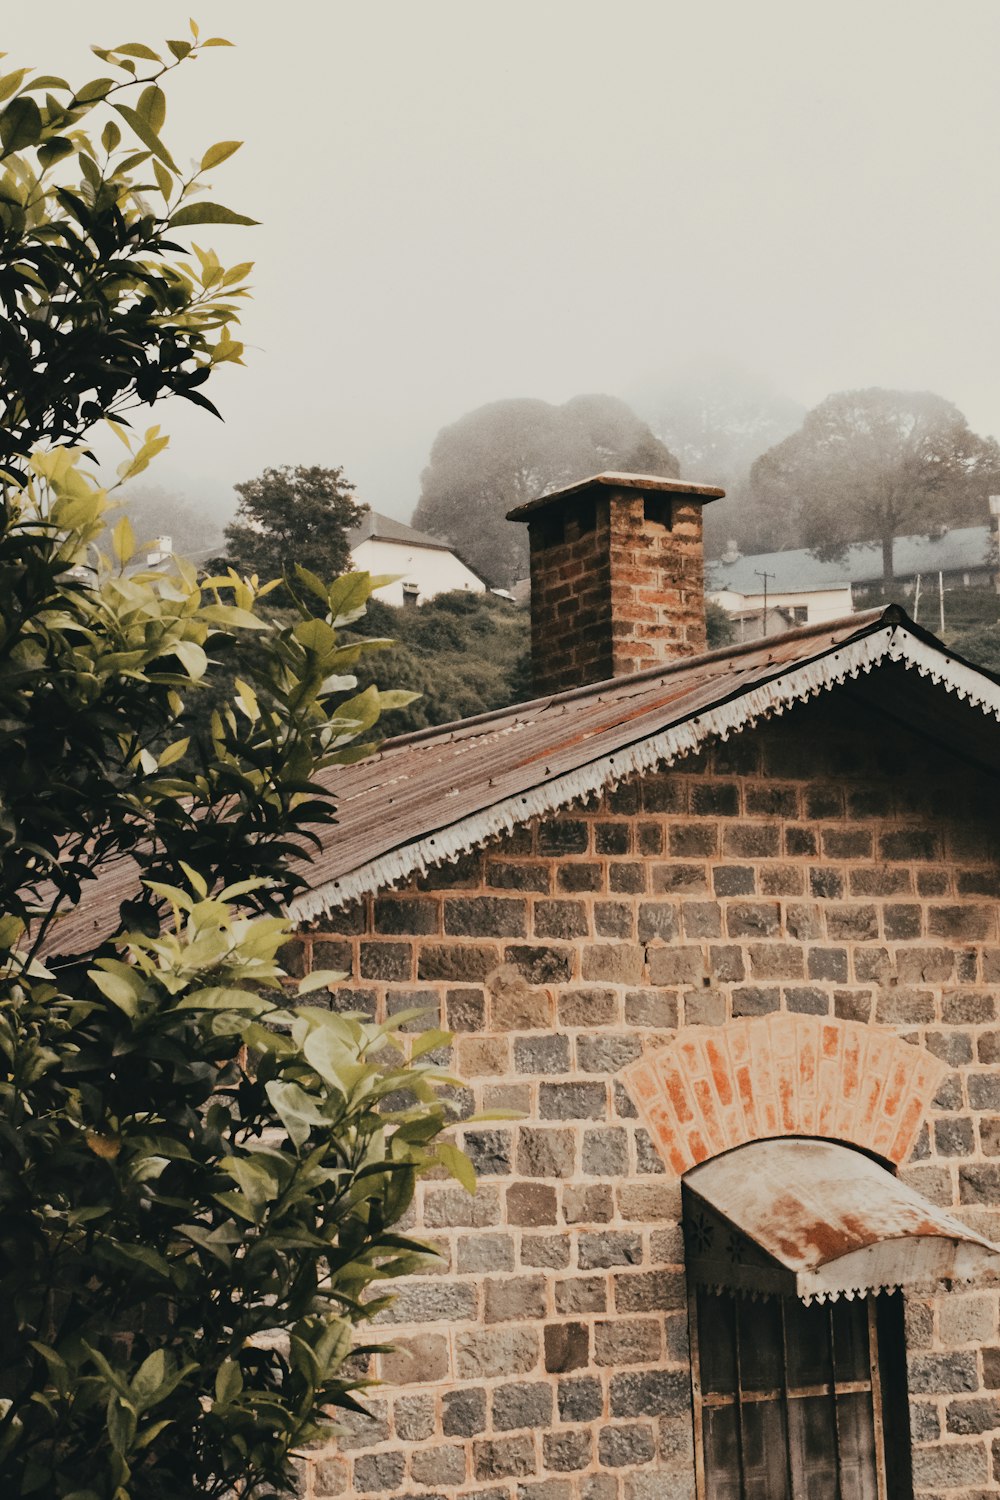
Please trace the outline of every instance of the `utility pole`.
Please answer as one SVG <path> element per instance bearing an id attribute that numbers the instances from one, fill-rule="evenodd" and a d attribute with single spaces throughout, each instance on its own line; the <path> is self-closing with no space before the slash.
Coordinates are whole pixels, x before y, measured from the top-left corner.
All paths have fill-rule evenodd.
<path id="1" fill-rule="evenodd" d="M 939 570 L 939 631 L 942 636 L 945 629 L 945 611 L 943 581 L 943 572 Z"/>
<path id="2" fill-rule="evenodd" d="M 763 581 L 763 595 L 764 599 L 763 610 L 762 638 L 766 638 L 767 634 L 768 614 L 768 580 L 773 580 L 776 575 L 770 572 L 759 570 L 755 570 L 755 576 L 760 577 Z"/>

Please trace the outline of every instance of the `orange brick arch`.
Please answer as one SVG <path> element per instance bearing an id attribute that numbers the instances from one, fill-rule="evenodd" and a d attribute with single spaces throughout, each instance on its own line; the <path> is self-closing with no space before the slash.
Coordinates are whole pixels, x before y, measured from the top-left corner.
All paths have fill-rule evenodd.
<path id="1" fill-rule="evenodd" d="M 679 1176 L 707 1158 L 755 1139 L 793 1135 L 825 1137 L 853 1144 L 897 1165 L 907 1158 L 946 1067 L 941 1061 L 889 1031 L 857 1022 L 782 1013 L 756 1019 L 735 1020 L 720 1028 L 682 1027 L 669 1047 L 649 1052 L 625 1071 L 623 1079 L 668 1168 Z"/>

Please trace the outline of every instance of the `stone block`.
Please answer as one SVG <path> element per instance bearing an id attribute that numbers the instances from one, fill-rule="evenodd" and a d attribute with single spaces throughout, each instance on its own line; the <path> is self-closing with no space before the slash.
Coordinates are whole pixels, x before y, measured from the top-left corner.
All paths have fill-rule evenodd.
<path id="1" fill-rule="evenodd" d="M 484 1388 L 468 1387 L 444 1393 L 442 1400 L 442 1430 L 445 1436 L 471 1437 L 485 1431 L 487 1423 L 486 1392 Z"/>
<path id="2" fill-rule="evenodd" d="M 514 1068 L 518 1074 L 537 1075 L 565 1074 L 570 1069 L 570 1048 L 568 1036 L 556 1033 L 547 1033 L 537 1036 L 514 1038 Z"/>
<path id="3" fill-rule="evenodd" d="M 602 1082 L 568 1082 L 544 1083 L 539 1086 L 539 1112 L 542 1120 L 569 1120 L 602 1119 L 607 1115 L 607 1086 Z"/>
<path id="4" fill-rule="evenodd" d="M 651 947 L 648 951 L 649 974 L 652 985 L 699 984 L 705 973 L 705 962 L 702 949 L 699 945 L 675 946 L 666 947 Z"/>
<path id="5" fill-rule="evenodd" d="M 581 976 L 586 980 L 617 984 L 635 985 L 642 979 L 646 951 L 639 945 L 628 943 L 604 943 L 589 945 L 583 949 Z"/>
<path id="6" fill-rule="evenodd" d="M 576 1156 L 576 1141 L 574 1132 L 570 1129 L 527 1127 L 521 1127 L 518 1132 L 518 1142 L 516 1156 L 517 1169 L 523 1176 L 533 1178 L 560 1178 L 574 1175 Z"/>
<path id="7" fill-rule="evenodd" d="M 467 1472 L 467 1460 L 465 1447 L 455 1444 L 424 1448 L 413 1453 L 410 1462 L 411 1478 L 418 1483 L 427 1486 L 459 1486 L 465 1483 Z"/>
<path id="8" fill-rule="evenodd" d="M 607 1176 L 622 1177 L 628 1173 L 628 1136 L 623 1127 L 606 1127 L 597 1129 L 589 1129 L 584 1132 L 581 1163 L 584 1174 L 592 1176 Z"/>
<path id="9" fill-rule="evenodd" d="M 550 1383 L 537 1382 L 525 1383 L 514 1382 L 501 1385 L 493 1392 L 492 1409 L 493 1426 L 495 1431 L 509 1431 L 524 1428 L 541 1428 L 551 1424 L 553 1407 L 553 1389 Z"/>
<path id="10" fill-rule="evenodd" d="M 499 1439 L 479 1439 L 473 1443 L 473 1460 L 475 1479 L 480 1480 L 490 1480 L 512 1476 L 516 1477 L 535 1474 L 537 1470 L 533 1438 L 526 1434 L 518 1436 Z"/>
<path id="11" fill-rule="evenodd" d="M 546 1469 L 561 1472 L 579 1471 L 588 1467 L 592 1461 L 593 1435 L 588 1429 L 571 1429 L 546 1433 L 543 1437 L 543 1465 Z"/>
<path id="12" fill-rule="evenodd" d="M 497 1279 L 487 1278 L 484 1284 L 485 1302 L 485 1321 L 489 1323 L 522 1321 L 530 1321 L 545 1316 L 547 1279 L 539 1275 Z"/>
<path id="13" fill-rule="evenodd" d="M 651 1363 L 660 1357 L 662 1350 L 661 1320 L 654 1318 L 642 1319 L 625 1319 L 597 1322 L 594 1329 L 594 1363 L 599 1366 L 619 1366 Z"/>
<path id="14" fill-rule="evenodd" d="M 589 1333 L 586 1324 L 578 1322 L 548 1323 L 544 1330 L 544 1362 L 546 1371 L 550 1373 L 562 1373 L 585 1367 L 589 1361 Z"/>
<path id="15" fill-rule="evenodd" d="M 675 941 L 678 935 L 678 922 L 677 909 L 673 904 L 665 902 L 640 902 L 638 909 L 638 936 L 640 943 L 647 944 L 657 941 L 668 943 Z"/>
<path id="16" fill-rule="evenodd" d="M 457 1242 L 457 1271 L 466 1274 L 488 1271 L 513 1270 L 515 1261 L 514 1240 L 509 1234 L 485 1234 L 480 1232 L 472 1235 L 460 1235 Z"/>
<path id="17" fill-rule="evenodd" d="M 455 1334 L 456 1373 L 460 1380 L 476 1380 L 527 1373 L 536 1367 L 540 1354 L 540 1341 L 537 1327 L 512 1328 L 494 1327 L 473 1329 Z"/>
<path id="18" fill-rule="evenodd" d="M 394 1338 L 392 1352 L 381 1354 L 380 1359 L 382 1379 L 395 1387 L 446 1379 L 449 1373 L 449 1357 L 447 1336 L 439 1334 L 425 1334 L 418 1338 Z"/>
<path id="19" fill-rule="evenodd" d="M 558 1012 L 560 1025 L 570 1027 L 597 1027 L 611 1025 L 620 1020 L 620 999 L 613 990 L 595 988 L 567 990 L 560 995 L 558 1001 Z"/>
<path id="20" fill-rule="evenodd" d="M 678 1416 L 688 1411 L 690 1404 L 690 1378 L 685 1370 L 646 1370 L 640 1371 L 626 1371 L 612 1376 L 609 1387 L 610 1412 L 613 1417 L 654 1416 Z"/>
<path id="21" fill-rule="evenodd" d="M 480 1130 L 468 1130 L 463 1133 L 463 1144 L 478 1177 L 501 1175 L 507 1175 L 511 1172 L 513 1146 L 510 1130 L 498 1128 Z"/>
<path id="22" fill-rule="evenodd" d="M 604 1467 L 617 1468 L 634 1466 L 649 1462 L 655 1455 L 655 1440 L 652 1426 L 647 1423 L 630 1423 L 613 1426 L 602 1426 L 598 1440 L 599 1461 Z"/>
<path id="23" fill-rule="evenodd" d="M 641 1264 L 642 1259 L 642 1241 L 640 1235 L 632 1232 L 607 1231 L 599 1233 L 581 1233 L 578 1245 L 578 1265 L 582 1270 Z"/>
<path id="24" fill-rule="evenodd" d="M 557 1381 L 557 1404 L 560 1420 L 567 1423 L 594 1421 L 602 1415 L 604 1408 L 604 1398 L 600 1379 L 591 1376 L 566 1379 Z"/>
<path id="25" fill-rule="evenodd" d="M 678 999 L 675 992 L 647 988 L 628 992 L 625 997 L 625 1023 L 635 1027 L 650 1027 L 660 1030 L 674 1029 L 678 1024 Z"/>
<path id="26" fill-rule="evenodd" d="M 397 1438 L 406 1441 L 419 1441 L 428 1439 L 434 1434 L 435 1426 L 434 1397 L 429 1394 L 398 1397 L 392 1404 L 393 1424 Z"/>
<path id="27" fill-rule="evenodd" d="M 557 1204 L 555 1187 L 537 1182 L 518 1182 L 508 1188 L 506 1197 L 508 1221 L 511 1225 L 534 1227 L 557 1223 Z"/>
<path id="28" fill-rule="evenodd" d="M 563 1269 L 570 1263 L 570 1246 L 568 1238 L 564 1234 L 554 1233 L 552 1234 L 526 1234 L 522 1236 L 520 1254 L 521 1265 L 534 1268 Z"/>
<path id="29" fill-rule="evenodd" d="M 535 901 L 534 914 L 534 932 L 537 937 L 560 939 L 587 938 L 590 934 L 587 907 L 582 901 L 560 900 Z"/>
<path id="30" fill-rule="evenodd" d="M 515 969 L 527 984 L 537 986 L 566 983 L 571 979 L 573 956 L 571 949 L 551 945 L 533 944 L 508 944 L 504 950 L 505 961 Z"/>
<path id="31" fill-rule="evenodd" d="M 447 1028 L 453 1032 L 476 1032 L 485 1029 L 486 1021 L 486 1003 L 485 994 L 482 989 L 449 989 L 446 994 L 446 1018 Z"/>
<path id="32" fill-rule="evenodd" d="M 565 1186 L 562 1195 L 562 1211 L 567 1224 L 607 1223 L 613 1216 L 614 1210 L 612 1187 L 606 1184 L 573 1184 Z"/>
<path id="33" fill-rule="evenodd" d="M 361 1455 L 355 1459 L 353 1469 L 353 1487 L 356 1493 L 383 1493 L 396 1490 L 401 1486 L 405 1472 L 405 1455 L 397 1450 Z"/>
<path id="34" fill-rule="evenodd" d="M 777 902 L 758 902 L 736 902 L 729 905 L 726 912 L 726 930 L 729 937 L 772 937 L 780 931 L 780 908 Z"/>

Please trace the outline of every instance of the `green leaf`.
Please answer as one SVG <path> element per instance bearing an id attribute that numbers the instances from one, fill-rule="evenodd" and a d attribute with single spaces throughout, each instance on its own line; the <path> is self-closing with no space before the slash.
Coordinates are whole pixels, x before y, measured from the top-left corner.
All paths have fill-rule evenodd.
<path id="1" fill-rule="evenodd" d="M 26 68 L 22 68 L 0 77 L 0 102 L 5 101 L 18 90 L 30 70 Z"/>
<path id="2" fill-rule="evenodd" d="M 477 1185 L 475 1172 L 468 1157 L 456 1147 L 445 1143 L 439 1143 L 436 1148 L 436 1157 L 453 1178 L 471 1194 L 475 1196 Z"/>
<path id="3" fill-rule="evenodd" d="M 170 223 L 172 228 L 206 224 L 231 224 L 249 226 L 255 226 L 260 222 L 219 205 L 205 201 L 200 201 L 182 206 L 171 216 Z"/>
<path id="4" fill-rule="evenodd" d="M 145 146 L 172 171 L 176 173 L 178 169 L 172 157 L 159 138 L 156 132 L 137 110 L 122 104 L 116 104 L 112 107 L 122 116 Z"/>
<path id="5" fill-rule="evenodd" d="M 164 200 L 168 205 L 175 189 L 175 180 L 165 166 L 159 161 L 154 159 L 152 165 L 158 188 Z"/>
<path id="6" fill-rule="evenodd" d="M 167 1360 L 166 1351 L 161 1348 L 151 1353 L 142 1363 L 131 1383 L 134 1395 L 139 1398 L 141 1404 L 149 1405 L 164 1382 L 167 1374 Z"/>
<path id="7" fill-rule="evenodd" d="M 166 44 L 176 59 L 182 60 L 192 51 L 192 44 L 186 41 L 180 40 L 168 40 Z"/>
<path id="8" fill-rule="evenodd" d="M 299 982 L 296 990 L 299 995 L 307 994 L 341 981 L 348 976 L 348 971 L 340 970 L 314 970 Z"/>
<path id="9" fill-rule="evenodd" d="M 213 37 L 207 39 L 200 44 L 203 47 L 215 47 L 222 46 L 231 48 L 234 44 L 226 39 L 219 37 Z"/>
<path id="10" fill-rule="evenodd" d="M 5 155 L 21 150 L 38 142 L 43 129 L 40 111 L 34 100 L 24 94 L 12 100 L 0 114 L 0 139 Z"/>
<path id="11" fill-rule="evenodd" d="M 137 112 L 146 122 L 152 131 L 159 134 L 165 122 L 166 114 L 166 96 L 162 89 L 155 84 L 151 84 L 142 91 L 137 100 Z"/>
<path id="12" fill-rule="evenodd" d="M 215 1386 L 215 1401 L 221 1404 L 228 1404 L 238 1396 L 243 1391 L 243 1376 L 239 1365 L 231 1358 L 226 1358 L 219 1367 L 216 1375 Z"/>
<path id="13" fill-rule="evenodd" d="M 203 648 L 194 641 L 183 640 L 172 643 L 171 651 L 180 661 L 189 677 L 196 681 L 201 679 L 204 675 L 208 664 L 208 658 Z"/>
<path id="14" fill-rule="evenodd" d="M 222 163 L 230 157 L 242 146 L 243 142 L 232 140 L 217 143 L 206 150 L 201 160 L 200 171 L 206 171 Z"/>
<path id="15" fill-rule="evenodd" d="M 104 98 L 115 86 L 115 80 L 108 78 L 98 78 L 85 85 L 74 93 L 74 100 L 83 103 L 91 103 Z"/>
<path id="16" fill-rule="evenodd" d="M 158 63 L 162 61 L 161 56 L 145 44 L 137 43 L 131 43 L 114 47 L 110 49 L 113 54 L 132 57 L 142 60 L 146 60 Z"/>
<path id="17" fill-rule="evenodd" d="M 273 1080 L 264 1085 L 267 1095 L 293 1143 L 299 1148 L 303 1145 L 314 1127 L 329 1125 L 329 1121 L 319 1108 L 313 1098 L 295 1083 Z"/>
<path id="18" fill-rule="evenodd" d="M 356 1062 L 355 1058 L 329 1028 L 323 1027 L 312 1031 L 305 1039 L 303 1050 L 306 1059 L 324 1081 L 346 1096 L 350 1085 L 344 1080 Z"/>
<path id="19" fill-rule="evenodd" d="M 132 982 L 117 974 L 105 973 L 98 970 L 91 970 L 89 977 L 102 994 L 129 1017 L 136 1017 L 139 1009 L 139 994 L 141 982 L 137 979 Z"/>

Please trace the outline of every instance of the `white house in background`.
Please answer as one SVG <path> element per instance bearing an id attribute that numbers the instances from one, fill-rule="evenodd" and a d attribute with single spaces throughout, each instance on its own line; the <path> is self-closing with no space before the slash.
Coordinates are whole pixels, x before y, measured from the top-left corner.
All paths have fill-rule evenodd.
<path id="1" fill-rule="evenodd" d="M 770 615 L 774 611 L 779 631 L 805 624 L 817 624 L 853 613 L 852 586 L 843 562 L 838 564 L 821 562 L 802 549 L 741 557 L 731 541 L 721 559 L 706 562 L 706 595 L 730 615 L 744 622 L 749 631 L 748 639 L 776 633 Z M 764 625 L 765 577 L 768 620 Z M 755 616 L 759 622 L 755 630 L 748 624 Z"/>
<path id="2" fill-rule="evenodd" d="M 393 606 L 423 603 L 439 594 L 457 590 L 483 594 L 488 589 L 485 581 L 460 559 L 447 543 L 370 509 L 348 536 L 353 568 L 376 575 L 395 575 L 396 581 L 376 591 L 376 597 Z"/>
<path id="3" fill-rule="evenodd" d="M 803 548 L 741 557 L 732 541 L 721 558 L 706 564 L 706 594 L 731 614 L 762 609 L 766 574 L 768 610 L 773 606 L 791 614 L 793 624 L 817 624 L 846 615 L 882 596 L 882 554 L 880 545 L 856 544 L 847 547 L 842 557 L 834 561 L 822 561 Z M 934 529 L 933 534 L 896 537 L 893 557 L 896 595 L 911 599 L 921 579 L 921 598 L 939 589 L 939 579 L 945 590 L 997 586 L 997 537 L 995 525 L 1000 512 L 1000 497 L 989 497 L 993 525 Z"/>

